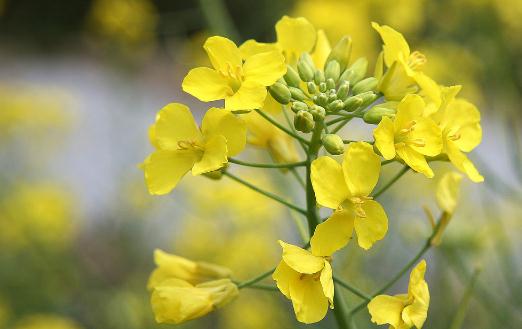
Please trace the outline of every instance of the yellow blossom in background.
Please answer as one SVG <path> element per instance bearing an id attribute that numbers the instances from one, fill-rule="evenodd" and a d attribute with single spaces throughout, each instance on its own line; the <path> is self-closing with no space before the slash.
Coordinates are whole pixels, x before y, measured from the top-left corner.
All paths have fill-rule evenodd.
<path id="1" fill-rule="evenodd" d="M 70 319 L 56 315 L 46 314 L 40 314 L 36 315 L 30 315 L 23 318 L 15 324 L 14 329 L 80 329 L 80 326 Z"/>
<path id="2" fill-rule="evenodd" d="M 371 145 L 363 142 L 351 143 L 345 152 L 342 165 L 330 157 L 324 156 L 312 161 L 311 178 L 318 204 L 335 210 L 331 217 L 324 222 L 318 225 L 311 240 L 312 250 L 316 255 L 329 255 L 345 246 L 351 239 L 354 229 L 357 235 L 359 246 L 364 249 L 369 249 L 376 241 L 380 240 L 385 236 L 388 226 L 388 220 L 385 212 L 381 205 L 369 196 L 378 181 L 381 167 L 380 159 L 373 151 Z"/>
<path id="3" fill-rule="evenodd" d="M 436 233 L 431 240 L 431 243 L 436 246 L 440 244 L 442 236 L 449 222 L 452 217 L 459 200 L 460 194 L 460 184 L 463 176 L 458 173 L 452 172 L 446 172 L 437 184 L 436 197 L 437 203 L 442 211 L 442 215 L 441 215 Z"/>
<path id="4" fill-rule="evenodd" d="M 188 107 L 179 103 L 171 103 L 158 112 L 156 122 L 150 132 L 152 139 L 152 144 L 158 149 L 145 160 L 143 167 L 148 188 L 151 194 L 166 194 L 175 188 L 181 178 L 192 168 L 192 175 L 198 175 L 222 168 L 228 161 L 228 156 L 236 155 L 244 148 L 246 141 L 246 130 L 244 122 L 230 112 L 222 109 L 214 108 L 209 109 L 203 118 L 201 129 L 198 128 Z"/>
<path id="5" fill-rule="evenodd" d="M 437 124 L 430 119 L 423 116 L 423 113 L 426 106 L 422 98 L 417 95 L 408 95 L 398 104 L 396 118 L 392 121 L 389 117 L 384 117 L 374 131 L 375 145 L 385 159 L 389 160 L 398 156 L 415 171 L 423 173 L 425 176 L 430 178 L 434 175 L 426 160 L 425 156 L 435 156 L 441 153 L 442 147 L 441 132 Z"/>
<path id="6" fill-rule="evenodd" d="M 292 301 L 293 307 L 298 321 L 309 324 L 317 322 L 323 319 L 327 312 L 329 303 L 332 309 L 333 307 L 334 287 L 332 275 L 332 269 L 329 260 L 329 255 L 318 255 L 296 246 L 279 241 L 283 251 L 282 259 L 272 276 L 276 282 L 279 289 L 286 297 Z"/>
<path id="7" fill-rule="evenodd" d="M 214 68 L 200 67 L 191 70 L 184 79 L 182 85 L 183 90 L 202 101 L 206 102 L 225 99 L 225 108 L 232 110 L 250 110 L 262 107 L 267 93 L 266 87 L 271 85 L 284 75 L 286 71 L 283 56 L 276 50 L 260 53 L 243 59 L 240 49 L 232 41 L 223 37 L 215 36 L 207 39 L 203 46 Z"/>
<path id="8" fill-rule="evenodd" d="M 428 286 L 424 278 L 426 267 L 426 263 L 423 259 L 412 271 L 410 275 L 410 279 L 407 294 L 402 294 L 393 296 L 385 295 L 381 295 L 374 297 L 368 305 L 368 309 L 371 316 L 371 321 L 379 325 L 386 324 L 390 324 L 390 328 L 397 329 L 407 329 L 415 326 L 418 329 L 422 328 L 427 316 L 430 298 Z"/>
<path id="9" fill-rule="evenodd" d="M 277 44 L 282 50 L 287 62 L 291 64 L 295 64 L 302 53 L 311 51 L 315 44 L 316 40 L 316 32 L 315 28 L 307 19 L 302 17 L 292 18 L 284 15 L 276 24 L 275 26 L 277 37 Z"/>

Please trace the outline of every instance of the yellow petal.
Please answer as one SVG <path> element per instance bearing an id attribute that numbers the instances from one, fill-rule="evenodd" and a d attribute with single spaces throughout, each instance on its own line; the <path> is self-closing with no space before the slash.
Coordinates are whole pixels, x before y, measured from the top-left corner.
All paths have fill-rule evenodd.
<path id="1" fill-rule="evenodd" d="M 332 309 L 334 305 L 333 297 L 334 299 L 334 290 L 333 275 L 332 268 L 330 264 L 327 260 L 324 260 L 325 264 L 323 270 L 321 271 L 320 280 L 323 291 L 325 297 L 327 297 L 331 307 Z"/>
<path id="2" fill-rule="evenodd" d="M 228 95 L 232 94 L 232 90 L 228 83 L 228 80 L 222 75 L 215 70 L 205 67 L 198 67 L 189 71 L 182 83 L 182 90 L 188 93 L 202 101 L 207 102 L 223 99 Z"/>
<path id="3" fill-rule="evenodd" d="M 413 143 L 409 145 L 410 147 L 419 153 L 429 156 L 435 156 L 441 153 L 442 149 L 442 134 L 441 130 L 437 124 L 432 120 L 427 118 L 420 117 L 415 120 L 416 122 L 415 126 L 413 131 L 408 134 L 408 139 L 415 141 L 416 140 L 421 140 L 424 145 L 417 145 Z"/>
<path id="4" fill-rule="evenodd" d="M 426 271 L 426 263 L 424 259 L 411 271 L 408 289 L 408 294 L 411 300 L 413 298 L 413 303 L 405 308 L 402 313 L 402 318 L 405 323 L 410 326 L 414 325 L 418 328 L 421 328 L 426 319 L 430 300 L 429 290 L 426 281 L 423 279 Z"/>
<path id="5" fill-rule="evenodd" d="M 378 202 L 371 200 L 362 203 L 362 208 L 367 216 L 363 218 L 356 216 L 354 223 L 354 228 L 357 235 L 358 243 L 361 248 L 368 250 L 377 241 L 381 240 L 386 235 L 388 227 L 388 218 L 383 208 Z"/>
<path id="6" fill-rule="evenodd" d="M 402 34 L 390 27 L 385 25 L 380 26 L 380 25 L 372 21 L 372 26 L 380 35 L 384 44 L 383 47 L 385 64 L 389 67 L 396 61 L 400 58 L 407 59 L 410 54 L 410 49 L 408 44 Z"/>
<path id="7" fill-rule="evenodd" d="M 412 168 L 412 169 L 425 175 L 426 177 L 431 178 L 434 176 L 433 170 L 429 166 L 424 156 L 414 150 L 408 146 L 397 147 L 396 151 L 400 158 L 402 158 L 406 164 Z"/>
<path id="8" fill-rule="evenodd" d="M 215 69 L 224 73 L 228 73 L 230 69 L 234 70 L 238 67 L 242 67 L 242 61 L 241 54 L 238 48 L 235 43 L 228 39 L 220 36 L 213 36 L 207 39 L 203 47 L 207 53 L 208 56 L 212 64 Z"/>
<path id="9" fill-rule="evenodd" d="M 245 81 L 252 81 L 263 86 L 269 86 L 273 84 L 286 73 L 286 67 L 283 55 L 278 51 L 272 51 L 270 52 L 266 52 L 254 55 L 248 58 L 243 66 Z"/>
<path id="10" fill-rule="evenodd" d="M 208 137 L 216 135 L 223 135 L 226 139 L 228 152 L 228 156 L 233 156 L 239 153 L 244 149 L 246 142 L 246 125 L 244 121 L 227 110 L 218 108 L 211 108 L 206 113 L 202 121 L 202 127 L 201 127 L 203 135 L 208 138 Z"/>
<path id="11" fill-rule="evenodd" d="M 345 180 L 351 195 L 356 196 L 368 196 L 375 186 L 379 178 L 381 164 L 379 156 L 374 153 L 372 146 L 364 142 L 358 142 L 354 143 L 350 143 L 348 148 L 345 153 L 342 165 Z"/>
<path id="12" fill-rule="evenodd" d="M 456 131 L 459 136 L 459 138 L 454 141 L 461 151 L 469 152 L 475 148 L 482 141 L 482 130 L 480 124 L 480 113 L 476 107 L 471 103 L 462 99 L 454 99 L 448 106 L 446 112 L 447 116 L 446 129 Z"/>
<path id="13" fill-rule="evenodd" d="M 423 100 L 419 95 L 414 94 L 410 94 L 405 96 L 398 105 L 397 110 L 396 116 L 394 121 L 395 133 L 406 127 L 409 127 L 412 121 L 415 121 L 421 117 L 422 117 L 423 111 L 425 107 L 425 104 Z"/>
<path id="14" fill-rule="evenodd" d="M 351 238 L 353 233 L 354 223 L 354 217 L 351 211 L 345 210 L 337 210 L 332 215 L 332 216 L 322 223 L 317 226 L 313 235 L 310 241 L 312 253 L 318 256 L 331 256 L 333 253 L 347 245 Z"/>
<path id="15" fill-rule="evenodd" d="M 380 295 L 373 298 L 368 305 L 368 309 L 371 316 L 371 321 L 379 325 L 389 324 L 395 328 L 400 328 L 401 320 L 401 314 L 404 307 L 407 302 L 407 298 L 396 296 Z"/>
<path id="16" fill-rule="evenodd" d="M 442 210 L 452 215 L 457 205 L 460 193 L 460 183 L 462 179 L 462 175 L 454 172 L 448 172 L 441 178 L 437 186 L 436 195 L 436 199 L 439 206 Z"/>
<path id="17" fill-rule="evenodd" d="M 394 158 L 396 153 L 395 154 L 394 131 L 394 126 L 392 121 L 388 116 L 384 116 L 376 128 L 375 128 L 373 133 L 375 141 L 375 145 L 380 152 L 386 160 L 390 160 Z"/>
<path id="18" fill-rule="evenodd" d="M 469 178 L 471 180 L 476 183 L 484 181 L 484 177 L 480 174 L 474 165 L 467 157 L 464 153 L 460 151 L 453 141 L 446 141 L 445 146 L 445 150 L 451 163 L 459 170 L 466 174 Z"/>
<path id="19" fill-rule="evenodd" d="M 169 193 L 174 188 L 175 188 L 179 181 L 193 166 L 197 159 L 197 154 L 188 150 L 160 151 L 153 152 L 144 162 L 144 169 L 147 186 L 150 194 L 161 195 Z"/>
<path id="20" fill-rule="evenodd" d="M 277 51 L 281 51 L 281 50 L 276 43 L 264 43 L 258 42 L 253 39 L 249 39 L 242 44 L 239 48 L 241 53 L 242 58 L 245 60 L 254 55 L 259 54 L 264 52 Z"/>
<path id="21" fill-rule="evenodd" d="M 179 103 L 171 103 L 161 109 L 158 113 L 156 122 L 154 126 L 154 134 L 155 142 L 160 149 L 169 150 L 176 150 L 179 148 L 178 143 L 180 141 L 197 141 L 201 139 L 201 134 L 188 107 Z"/>
<path id="22" fill-rule="evenodd" d="M 302 279 L 293 281 L 290 287 L 290 293 L 295 313 L 298 321 L 308 324 L 318 322 L 324 318 L 328 309 L 328 300 L 324 294 L 321 282 L 309 276 L 306 276 Z"/>
<path id="23" fill-rule="evenodd" d="M 204 145 L 204 150 L 202 156 L 198 161 L 194 163 L 192 170 L 192 175 L 198 175 L 209 172 L 214 171 L 221 168 L 228 162 L 227 153 L 227 146 L 226 137 L 219 135 L 209 136 Z"/>
<path id="24" fill-rule="evenodd" d="M 343 171 L 341 165 L 331 158 L 326 156 L 322 156 L 312 162 L 311 169 L 311 180 L 318 204 L 333 209 L 337 209 L 341 203 L 349 197 L 349 193 L 344 178 Z"/>
<path id="25" fill-rule="evenodd" d="M 422 327 L 426 320 L 427 316 L 428 309 L 428 305 L 422 303 L 416 300 L 413 303 L 405 307 L 402 313 L 402 319 L 407 327 L 411 327 L 415 326 L 417 328 L 422 328 Z"/>
<path id="26" fill-rule="evenodd" d="M 307 274 L 311 274 L 316 273 L 322 270 L 324 266 L 324 259 L 313 255 L 308 251 L 296 246 L 286 243 L 280 240 L 279 242 L 283 250 L 283 259 L 286 264 L 296 271 L 300 273 Z"/>
<path id="27" fill-rule="evenodd" d="M 276 281 L 277 286 L 282 293 L 290 300 L 290 287 L 292 282 L 300 279 L 301 274 L 290 267 L 282 260 L 278 265 L 271 277 Z"/>
<path id="28" fill-rule="evenodd" d="M 317 30 L 317 37 L 315 47 L 313 52 L 311 55 L 315 65 L 318 68 L 323 68 L 325 64 L 326 60 L 330 53 L 331 47 L 328 39 L 324 31 L 325 30 Z"/>
<path id="29" fill-rule="evenodd" d="M 276 24 L 275 28 L 276 30 L 278 44 L 284 52 L 288 63 L 295 63 L 302 52 L 309 52 L 314 46 L 316 39 L 316 31 L 313 25 L 306 19 L 302 17 L 294 18 L 283 16 Z"/>
<path id="30" fill-rule="evenodd" d="M 246 81 L 241 84 L 239 89 L 236 93 L 229 97 L 225 98 L 225 108 L 231 110 L 247 110 L 258 109 L 262 107 L 267 93 L 265 86 L 259 84 L 252 81 Z"/>

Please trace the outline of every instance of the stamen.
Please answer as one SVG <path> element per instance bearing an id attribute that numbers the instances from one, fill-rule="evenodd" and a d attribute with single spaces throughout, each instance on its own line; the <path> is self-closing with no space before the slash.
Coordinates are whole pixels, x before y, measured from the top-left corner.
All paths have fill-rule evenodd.
<path id="1" fill-rule="evenodd" d="M 413 70 L 419 70 L 427 61 L 427 60 L 424 54 L 423 54 L 418 51 L 414 51 L 410 56 L 408 60 L 408 66 Z"/>

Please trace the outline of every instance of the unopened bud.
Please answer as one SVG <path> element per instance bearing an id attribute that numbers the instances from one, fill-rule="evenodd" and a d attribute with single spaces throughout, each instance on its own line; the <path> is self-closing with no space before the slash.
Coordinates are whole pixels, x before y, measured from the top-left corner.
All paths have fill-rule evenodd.
<path id="1" fill-rule="evenodd" d="M 334 83 L 338 80 L 340 75 L 341 69 L 339 62 L 336 60 L 332 60 L 328 62 L 327 63 L 325 69 L 325 77 L 328 82 L 328 79 L 333 79 Z"/>
<path id="2" fill-rule="evenodd" d="M 307 53 L 303 53 L 299 59 L 297 65 L 298 72 L 300 77 L 302 81 L 308 82 L 313 81 L 314 77 L 314 71 L 315 69 L 313 65 L 313 60 L 312 62 L 310 58 L 309 60 L 309 56 Z"/>
<path id="3" fill-rule="evenodd" d="M 376 89 L 379 80 L 374 77 L 370 77 L 360 81 L 354 85 L 352 90 L 355 95 L 363 93 L 368 91 L 372 91 Z"/>
<path id="4" fill-rule="evenodd" d="M 342 100 L 336 99 L 338 100 L 334 100 L 334 101 L 327 105 L 327 109 L 329 113 L 330 112 L 334 113 L 338 112 L 344 108 L 344 104 Z"/>
<path id="5" fill-rule="evenodd" d="M 313 116 L 314 120 L 319 121 L 323 121 L 326 114 L 326 111 L 322 106 L 314 105 L 309 109 L 309 111 Z"/>
<path id="6" fill-rule="evenodd" d="M 358 96 L 362 98 L 362 102 L 361 106 L 364 107 L 366 107 L 375 101 L 378 97 L 379 96 L 372 91 L 370 91 L 357 95 Z"/>
<path id="7" fill-rule="evenodd" d="M 283 104 L 288 104 L 288 101 L 289 103 L 291 97 L 291 93 L 288 87 L 284 84 L 277 82 L 271 86 L 267 87 L 270 94 L 278 103 Z"/>
<path id="8" fill-rule="evenodd" d="M 290 87 L 288 88 L 291 94 L 292 99 L 302 101 L 308 98 L 300 88 L 292 87 Z"/>
<path id="9" fill-rule="evenodd" d="M 314 81 L 316 85 L 321 85 L 319 84 L 325 82 L 325 77 L 324 72 L 320 70 L 316 70 L 314 74 Z"/>
<path id="10" fill-rule="evenodd" d="M 307 89 L 309 93 L 310 94 L 314 94 L 318 92 L 317 87 L 314 82 L 308 82 L 307 85 Z"/>
<path id="11" fill-rule="evenodd" d="M 319 87 L 320 91 L 324 93 L 325 91 L 326 93 L 327 88 L 327 84 L 325 82 L 321 82 L 319 85 Z"/>
<path id="12" fill-rule="evenodd" d="M 205 176 L 213 180 L 219 180 L 222 178 L 223 174 L 223 170 L 227 169 L 226 168 L 222 168 L 217 170 L 204 173 L 202 174 Z"/>
<path id="13" fill-rule="evenodd" d="M 308 133 L 312 131 L 315 125 L 314 119 L 312 114 L 307 111 L 301 111 L 297 112 L 294 118 L 294 127 L 299 131 L 306 133 Z"/>
<path id="14" fill-rule="evenodd" d="M 343 83 L 342 83 L 337 92 L 337 97 L 338 99 L 345 100 L 347 97 L 349 93 L 350 89 L 350 85 L 348 81 L 347 81 Z"/>
<path id="15" fill-rule="evenodd" d="M 350 37 L 344 35 L 337 43 L 333 48 L 330 53 L 326 61 L 328 63 L 333 60 L 337 61 L 340 65 L 340 72 L 344 71 L 349 62 L 350 56 L 351 55 L 352 41 Z"/>
<path id="16" fill-rule="evenodd" d="M 300 80 L 298 72 L 291 66 L 289 65 L 287 65 L 287 71 L 285 75 L 284 74 L 284 79 L 289 86 L 298 87 L 299 87 L 301 80 Z"/>
<path id="17" fill-rule="evenodd" d="M 308 111 L 308 106 L 306 103 L 298 101 L 294 102 L 293 102 L 291 106 L 292 111 L 293 111 L 296 113 L 300 111 Z"/>
<path id="18" fill-rule="evenodd" d="M 328 103 L 330 103 L 336 100 L 337 99 L 337 95 L 335 89 L 332 89 L 327 92 L 328 99 Z"/>
<path id="19" fill-rule="evenodd" d="M 321 106 L 326 106 L 328 103 L 328 97 L 325 93 L 321 93 L 319 94 L 314 96 L 313 99 L 314 103 Z"/>
<path id="20" fill-rule="evenodd" d="M 354 111 L 355 110 L 360 107 L 363 102 L 363 101 L 362 97 L 358 96 L 352 96 L 348 98 L 343 102 L 344 104 L 344 110 L 350 112 Z"/>
<path id="21" fill-rule="evenodd" d="M 366 123 L 373 124 L 378 124 L 381 120 L 383 116 L 386 116 L 391 118 L 395 117 L 396 111 L 395 109 L 392 109 L 384 107 L 378 105 L 376 106 L 375 106 L 370 109 L 364 114 L 363 119 Z"/>
<path id="22" fill-rule="evenodd" d="M 366 58 L 362 57 L 358 59 L 345 71 L 344 71 L 340 78 L 341 80 L 345 80 L 350 82 L 351 86 L 363 79 L 366 74 L 368 66 L 368 62 Z"/>
<path id="23" fill-rule="evenodd" d="M 341 137 L 335 134 L 325 134 L 322 139 L 322 143 L 327 152 L 333 155 L 339 155 L 343 153 L 344 151 L 344 145 L 343 141 Z"/>
<path id="24" fill-rule="evenodd" d="M 327 90 L 328 89 L 335 89 L 336 84 L 334 80 L 332 78 L 328 78 L 326 81 Z"/>

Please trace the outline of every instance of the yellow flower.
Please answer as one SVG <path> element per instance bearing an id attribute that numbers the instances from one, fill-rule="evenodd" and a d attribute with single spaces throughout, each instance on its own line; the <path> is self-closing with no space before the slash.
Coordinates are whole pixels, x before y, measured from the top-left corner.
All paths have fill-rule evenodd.
<path id="1" fill-rule="evenodd" d="M 439 245 L 441 241 L 442 235 L 448 225 L 457 205 L 460 194 L 460 183 L 463 177 L 459 174 L 454 172 L 448 172 L 442 177 L 438 183 L 436 193 L 436 199 L 439 206 L 443 212 L 440 218 L 440 221 L 438 225 L 437 231 L 431 240 L 432 245 Z"/>
<path id="2" fill-rule="evenodd" d="M 424 278 L 426 267 L 426 263 L 423 259 L 411 272 L 408 290 L 408 294 L 402 294 L 393 296 L 385 295 L 379 295 L 372 299 L 368 306 L 369 311 L 371 315 L 371 321 L 379 325 L 386 324 L 390 324 L 390 328 L 395 329 L 407 329 L 414 326 L 419 329 L 422 328 L 427 316 L 430 298 L 428 286 Z"/>
<path id="3" fill-rule="evenodd" d="M 332 269 L 329 261 L 329 257 L 318 255 L 293 245 L 280 241 L 279 242 L 283 250 L 282 259 L 273 274 L 273 278 L 276 282 L 279 289 L 286 297 L 292 301 L 293 307 L 298 321 L 305 323 L 314 323 L 323 319 L 327 312 L 329 303 L 333 309 L 334 286 L 332 276 Z"/>
<path id="4" fill-rule="evenodd" d="M 421 173 L 430 178 L 434 175 L 424 156 L 435 156 L 441 153 L 442 148 L 441 131 L 435 122 L 429 118 L 423 116 L 425 105 L 424 101 L 420 96 L 412 94 L 407 96 L 398 104 L 396 117 L 393 122 L 390 118 L 384 117 L 374 131 L 375 145 L 386 160 L 393 159 L 397 154 L 408 165 L 414 170 Z"/>
<path id="5" fill-rule="evenodd" d="M 192 168 L 192 175 L 198 175 L 222 168 L 228 161 L 227 157 L 238 154 L 244 147 L 246 143 L 246 130 L 245 123 L 230 112 L 222 109 L 214 108 L 209 109 L 203 118 L 201 129 L 198 128 L 188 107 L 179 103 L 171 103 L 159 111 L 155 123 L 149 132 L 153 144 L 158 149 L 146 159 L 143 166 L 148 187 L 150 193 L 159 195 L 169 193 L 178 183 L 181 178 Z"/>
<path id="6" fill-rule="evenodd" d="M 377 241 L 382 239 L 387 232 L 388 220 L 385 212 L 381 205 L 369 196 L 378 181 L 381 165 L 379 156 L 374 153 L 371 145 L 363 142 L 351 143 L 345 154 L 341 165 L 331 158 L 326 156 L 321 157 L 313 161 L 311 171 L 311 179 L 318 204 L 335 210 L 331 217 L 317 226 L 311 241 L 312 252 L 317 255 L 326 256 L 345 246 L 351 238 L 354 229 L 357 235 L 359 246 L 367 250 Z"/>
<path id="7" fill-rule="evenodd" d="M 154 259 L 157 267 L 152 273 L 149 279 L 148 285 L 148 289 L 151 290 L 163 281 L 172 278 L 184 280 L 192 284 L 196 284 L 215 279 L 227 278 L 231 276 L 231 269 L 214 264 L 203 262 L 195 262 L 185 258 L 176 255 L 170 254 L 158 249 L 154 250 Z"/>
<path id="8" fill-rule="evenodd" d="M 372 26 L 380 35 L 383 41 L 383 55 L 384 63 L 388 69 L 385 74 L 381 77 L 378 88 L 385 96 L 387 100 L 394 100 L 399 101 L 407 94 L 417 92 L 416 78 L 422 67 L 426 62 L 426 57 L 421 53 L 417 51 L 411 52 L 408 44 L 401 33 L 388 26 L 384 25 L 381 26 L 373 21 Z"/>
<path id="9" fill-rule="evenodd" d="M 151 303 L 155 318 L 158 323 L 162 323 L 177 324 L 201 317 L 216 309 L 224 306 L 237 297 L 238 293 L 237 286 L 228 279 L 216 280 L 194 285 L 179 279 L 169 279 L 154 287 L 151 298 Z"/>
<path id="10" fill-rule="evenodd" d="M 447 154 L 449 159 L 456 168 L 464 173 L 474 182 L 481 182 L 485 179 L 480 174 L 474 165 L 467 157 L 465 153 L 472 151 L 481 142 L 482 136 L 482 131 L 480 123 L 480 113 L 474 105 L 466 100 L 457 98 L 452 100 L 431 117 L 438 123 L 442 131 L 443 153 Z"/>
<path id="11" fill-rule="evenodd" d="M 244 59 L 241 52 L 234 42 L 226 38 L 218 36 L 212 36 L 205 41 L 204 48 L 214 68 L 200 67 L 191 70 L 183 80 L 182 87 L 184 91 L 205 102 L 225 99 L 225 108 L 232 110 L 250 110 L 262 107 L 267 93 L 266 86 L 270 86 L 286 73 L 283 57 L 279 51 L 275 50 L 259 53 Z"/>

